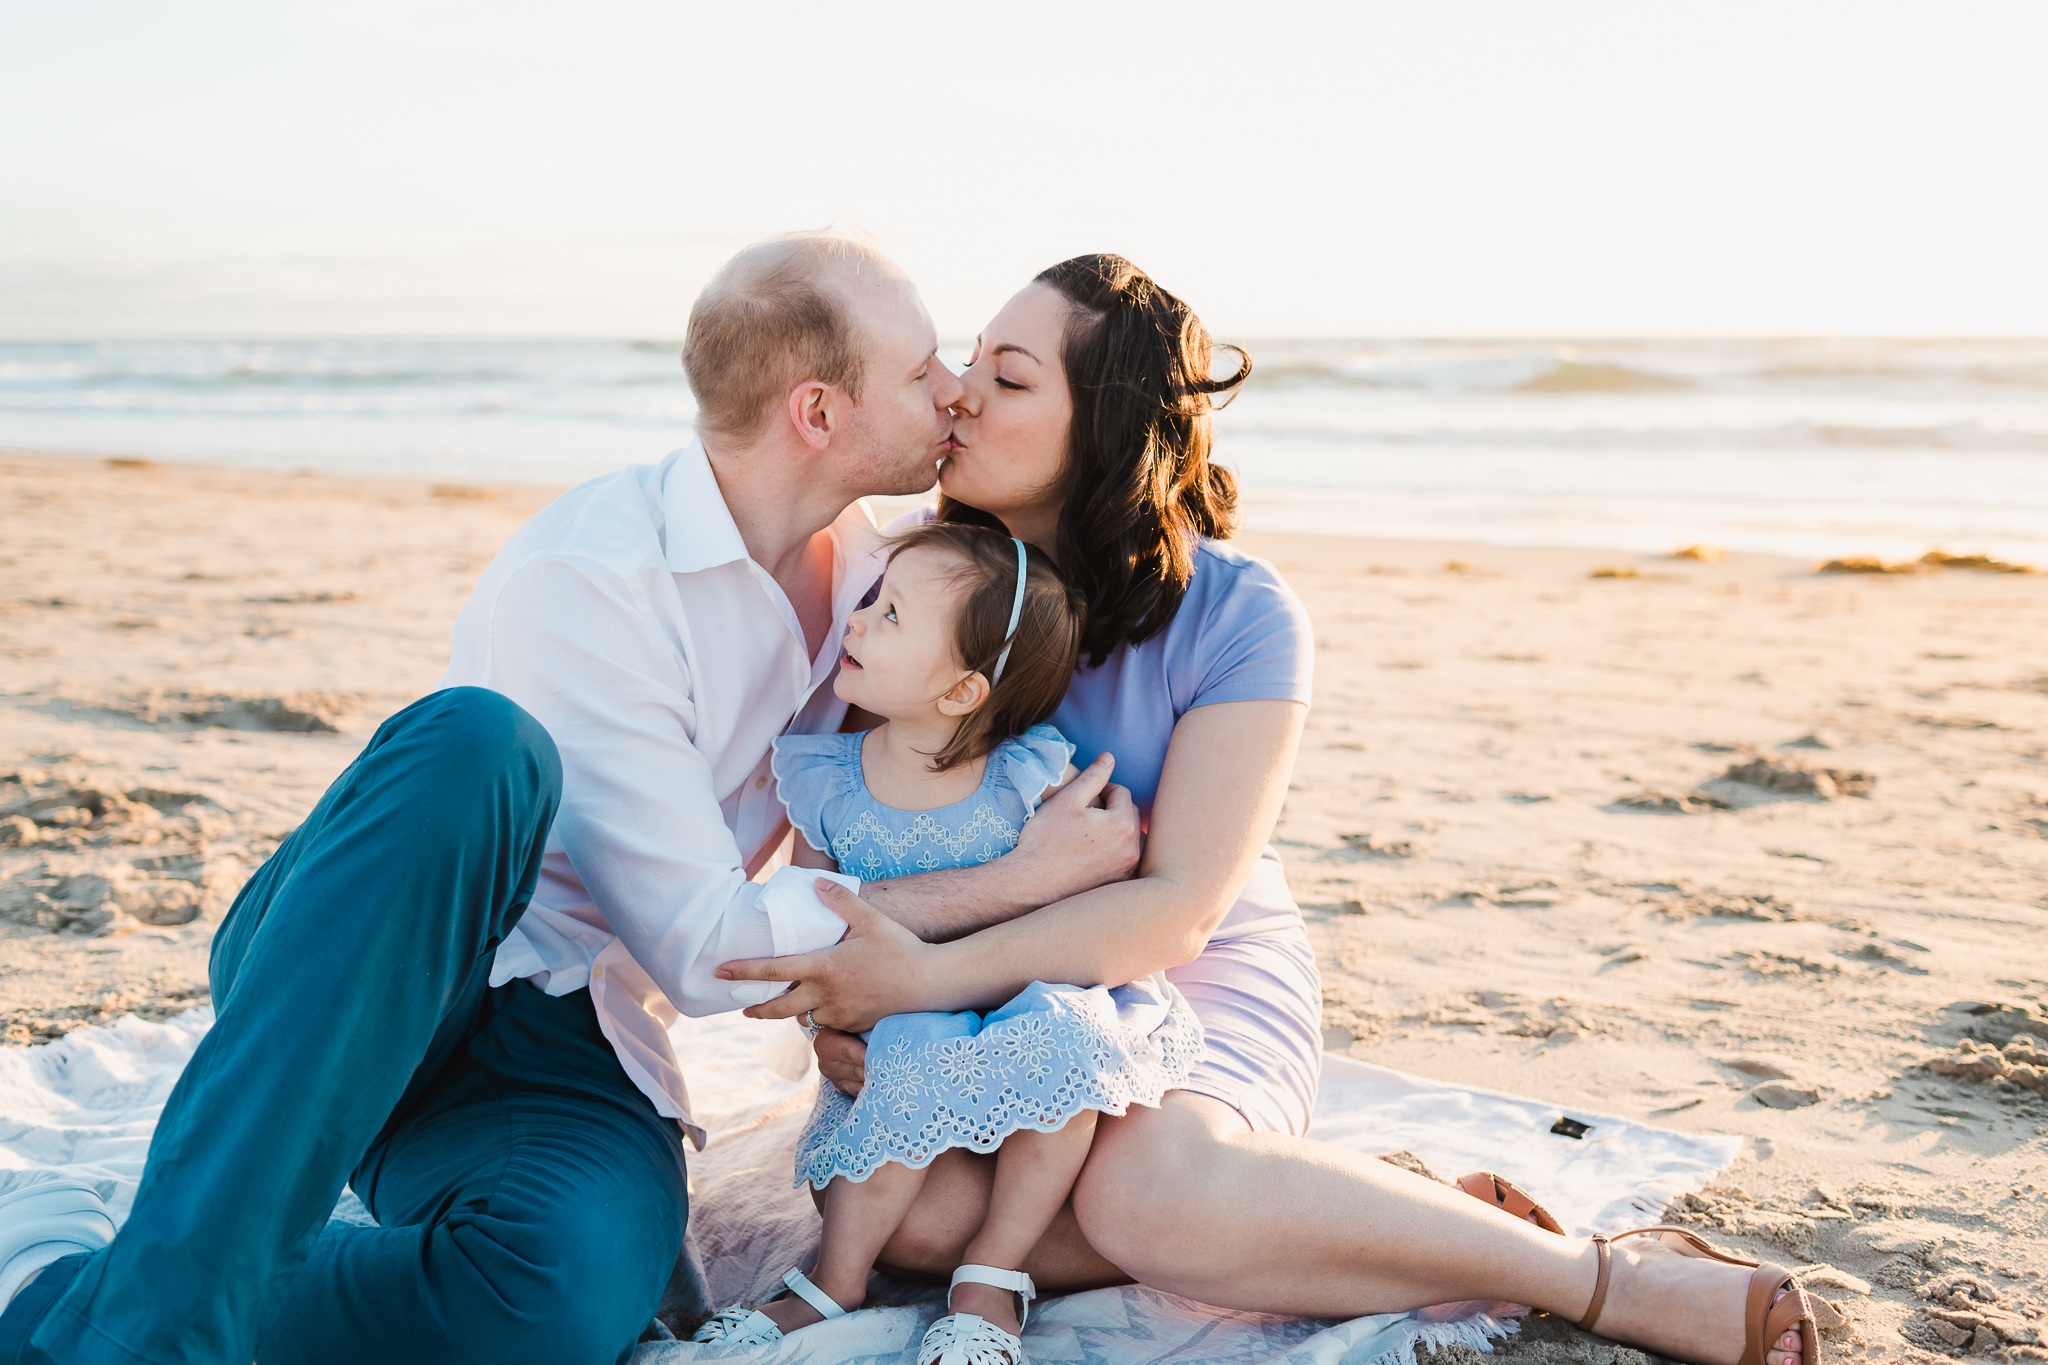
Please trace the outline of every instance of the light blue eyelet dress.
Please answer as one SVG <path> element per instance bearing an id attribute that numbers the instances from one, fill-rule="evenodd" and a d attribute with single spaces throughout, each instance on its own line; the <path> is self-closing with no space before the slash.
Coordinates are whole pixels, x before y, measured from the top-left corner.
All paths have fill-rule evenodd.
<path id="1" fill-rule="evenodd" d="M 1055 1131 L 1084 1109 L 1119 1116 L 1133 1103 L 1156 1107 L 1165 1092 L 1180 1087 L 1203 1054 L 1201 1024 L 1187 1002 L 1162 974 L 1112 989 L 1035 982 L 993 1012 L 921 1013 L 885 1017 L 867 1035 L 866 1084 L 857 1100 L 822 1082 L 810 1122 L 797 1144 L 795 1183 L 820 1189 L 837 1176 L 859 1183 L 888 1161 L 920 1169 L 952 1146 L 990 1153 L 1016 1130 Z M 930 811 L 904 811 L 882 804 L 869 793 L 861 771 L 861 734 L 786 735 L 776 740 L 772 766 L 792 823 L 814 848 L 832 854 L 844 872 L 869 880 L 985 863 L 1014 850 L 1023 824 L 1069 763 L 1074 748 L 1050 725 L 1038 725 L 990 753 L 981 787 L 963 801 Z"/>

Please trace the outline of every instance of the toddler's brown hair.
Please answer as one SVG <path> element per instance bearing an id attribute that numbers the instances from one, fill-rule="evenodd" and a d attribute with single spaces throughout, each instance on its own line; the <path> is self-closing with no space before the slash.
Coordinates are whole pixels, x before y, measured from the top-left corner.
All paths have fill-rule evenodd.
<path id="1" fill-rule="evenodd" d="M 954 652 L 962 666 L 991 680 L 991 691 L 982 705 L 962 718 L 951 739 L 930 759 L 933 770 L 943 772 L 983 757 L 1003 742 L 1048 719 L 1059 706 L 1077 666 L 1080 639 L 1086 616 L 1084 599 L 1042 550 L 1026 546 L 1024 596 L 1014 635 L 1006 636 L 1018 585 L 1018 541 L 990 529 L 966 524 L 936 523 L 917 526 L 891 539 L 891 558 L 910 548 L 943 550 L 959 567 L 954 580 L 961 592 L 954 630 Z"/>

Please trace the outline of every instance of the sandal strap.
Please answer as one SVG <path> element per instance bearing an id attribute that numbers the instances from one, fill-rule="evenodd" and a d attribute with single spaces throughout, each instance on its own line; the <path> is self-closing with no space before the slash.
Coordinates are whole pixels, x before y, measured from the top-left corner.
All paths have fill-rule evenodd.
<path id="1" fill-rule="evenodd" d="M 1615 1234 L 1612 1240 L 1618 1241 L 1625 1238 L 1639 1236 L 1654 1236 L 1661 1240 L 1663 1234 L 1675 1234 L 1696 1249 L 1691 1253 L 1682 1248 L 1672 1248 L 1686 1255 L 1698 1255 L 1727 1264 L 1753 1269 L 1759 1263 L 1735 1256 L 1714 1246 L 1689 1229 L 1670 1226 L 1652 1226 Z"/>
<path id="2" fill-rule="evenodd" d="M 845 1316 L 846 1312 L 836 1301 L 822 1291 L 799 1270 L 793 1267 L 783 1276 L 783 1281 L 789 1289 L 828 1320 Z"/>
<path id="3" fill-rule="evenodd" d="M 934 1322 L 921 1341 L 917 1357 L 918 1365 L 1006 1365 L 1027 1365 L 1020 1337 L 1007 1332 L 977 1315 L 958 1313 L 945 1316 Z"/>
<path id="4" fill-rule="evenodd" d="M 1784 1331 L 1796 1328 L 1800 1331 L 1802 1365 L 1820 1365 L 1819 1326 L 1809 1296 L 1796 1279 L 1791 1279 L 1786 1295 L 1774 1305 L 1766 1320 L 1766 1342 L 1774 1342 Z"/>
<path id="5" fill-rule="evenodd" d="M 1785 1331 L 1800 1329 L 1802 1365 L 1818 1365 L 1818 1326 L 1808 1297 L 1796 1278 L 1783 1266 L 1766 1262 L 1756 1267 L 1749 1282 L 1746 1321 L 1748 1331 L 1741 1365 L 1766 1365 L 1767 1353 Z"/>
<path id="6" fill-rule="evenodd" d="M 1593 1331 L 1603 1309 L 1608 1290 L 1611 1270 L 1611 1255 L 1609 1239 L 1603 1236 L 1595 1235 L 1591 1240 L 1598 1252 L 1598 1264 L 1595 1288 L 1587 1309 L 1576 1325 L 1582 1330 Z"/>
<path id="7" fill-rule="evenodd" d="M 1599 1254 L 1596 1284 L 1585 1315 L 1576 1324 L 1583 1330 L 1594 1331 L 1607 1295 L 1611 1271 L 1611 1242 L 1625 1237 L 1673 1232 L 1680 1234 L 1708 1258 L 1731 1264 L 1754 1267 L 1749 1283 L 1745 1316 L 1746 1338 L 1740 1365 L 1767 1365 L 1767 1353 L 1784 1332 L 1798 1328 L 1801 1338 L 1801 1365 L 1821 1365 L 1818 1328 L 1809 1297 L 1794 1275 L 1781 1265 L 1743 1261 L 1718 1250 L 1683 1228 L 1656 1227 L 1631 1230 L 1612 1239 L 1596 1235 L 1591 1239 Z"/>
<path id="8" fill-rule="evenodd" d="M 1037 1297 L 1034 1282 L 1026 1272 L 970 1263 L 959 1266 L 953 1273 L 948 1287 L 947 1306 L 950 1313 L 953 1288 L 963 1283 L 974 1283 L 1009 1290 L 1018 1298 L 1020 1329 L 1028 1322 L 1029 1304 Z"/>
<path id="9" fill-rule="evenodd" d="M 765 1314 L 756 1309 L 748 1309 L 737 1306 L 719 1311 L 698 1328 L 690 1340 L 702 1344 L 766 1344 L 780 1339 L 783 1335 L 779 1327 Z"/>
<path id="10" fill-rule="evenodd" d="M 1489 1171 L 1477 1171 L 1461 1177 L 1456 1185 L 1467 1194 L 1491 1204 L 1516 1218 L 1530 1223 L 1545 1231 L 1563 1235 L 1562 1227 L 1553 1215 L 1524 1190 L 1513 1182 Z"/>

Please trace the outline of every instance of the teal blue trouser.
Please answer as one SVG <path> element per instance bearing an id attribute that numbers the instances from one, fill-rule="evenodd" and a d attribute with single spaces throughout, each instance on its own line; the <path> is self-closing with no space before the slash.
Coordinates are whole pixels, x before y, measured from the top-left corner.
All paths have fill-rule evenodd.
<path id="1" fill-rule="evenodd" d="M 215 940 L 210 971 L 217 1018 L 163 1110 L 133 1211 L 110 1248 L 44 1272 L 63 1289 L 33 1284 L 15 1308 L 40 1313 L 19 1358 L 67 1365 L 316 1362 L 355 1365 L 623 1362 L 650 1321 L 678 1260 L 687 1208 L 681 1134 L 629 1080 L 599 1028 L 586 990 L 554 998 L 522 982 L 489 988 L 491 956 L 532 895 L 562 782 L 556 748 L 540 725 L 501 695 L 468 687 L 439 692 L 395 715 L 242 891 Z M 324 1226 L 346 1181 L 378 1218 L 378 1228 Z M 24 1323 L 0 1320 L 0 1341 L 19 1340 Z"/>

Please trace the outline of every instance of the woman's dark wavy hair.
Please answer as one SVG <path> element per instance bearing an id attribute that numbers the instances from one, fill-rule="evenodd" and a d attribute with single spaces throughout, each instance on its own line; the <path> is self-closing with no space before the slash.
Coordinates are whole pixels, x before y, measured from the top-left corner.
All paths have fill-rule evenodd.
<path id="1" fill-rule="evenodd" d="M 1213 395 L 1235 390 L 1252 372 L 1249 355 L 1232 345 L 1241 363 L 1227 379 L 1210 377 L 1215 343 L 1188 306 L 1122 256 L 1094 253 L 1062 261 L 1033 280 L 1059 291 L 1073 307 L 1062 350 L 1073 410 L 1054 554 L 1089 606 L 1080 648 L 1090 667 L 1099 666 L 1119 645 L 1152 639 L 1170 624 L 1190 583 L 1198 537 L 1228 539 L 1238 527 L 1236 477 L 1211 461 Z M 1002 527 L 993 515 L 942 496 L 939 520 Z"/>

